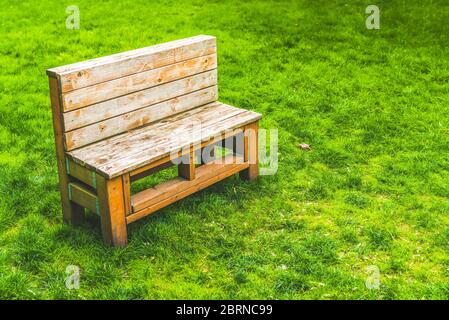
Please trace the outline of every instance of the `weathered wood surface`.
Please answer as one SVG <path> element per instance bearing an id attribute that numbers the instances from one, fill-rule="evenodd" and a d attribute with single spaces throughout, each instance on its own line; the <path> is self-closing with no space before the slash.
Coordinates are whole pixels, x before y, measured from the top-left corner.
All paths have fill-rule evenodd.
<path id="1" fill-rule="evenodd" d="M 126 200 L 122 177 L 118 177 L 108 180 L 98 174 L 97 176 L 99 208 L 101 219 L 101 223 L 103 239 L 106 244 L 112 244 L 115 246 L 122 247 L 127 245 L 127 229 L 125 215 L 126 210 L 125 207 Z"/>
<path id="2" fill-rule="evenodd" d="M 258 150 L 258 122 L 254 122 L 249 124 L 245 126 L 244 133 L 244 161 L 249 163 L 249 168 L 241 172 L 240 175 L 241 178 L 247 180 L 253 180 L 257 178 L 259 173 L 259 168 L 258 163 L 259 165 Z"/>
<path id="3" fill-rule="evenodd" d="M 123 188 L 124 196 L 125 216 L 126 215 L 130 214 L 131 210 L 131 178 L 129 174 L 123 174 L 122 177 Z"/>
<path id="4" fill-rule="evenodd" d="M 216 53 L 216 38 L 211 36 L 202 35 L 198 36 L 170 42 L 153 46 L 94 59 L 54 68 L 46 70 L 48 75 L 59 79 L 61 84 L 61 92 L 63 93 L 134 74 L 158 68 L 194 58 L 211 54 Z"/>
<path id="5" fill-rule="evenodd" d="M 181 158 L 181 162 L 178 166 L 178 175 L 183 178 L 188 180 L 192 180 L 195 179 L 195 153 L 193 147 L 191 147 L 189 153 L 182 157 Z"/>
<path id="6" fill-rule="evenodd" d="M 96 189 L 96 172 L 91 170 L 79 164 L 68 158 L 66 158 L 66 170 L 67 172 L 70 176 L 75 178 L 88 185 L 94 189 Z"/>
<path id="7" fill-rule="evenodd" d="M 108 178 L 112 178 L 139 168 L 183 149 L 210 139 L 223 133 L 256 121 L 261 118 L 261 114 L 237 108 L 218 102 L 214 102 L 204 106 L 193 109 L 149 125 L 87 146 L 67 153 L 74 161 L 94 170 Z"/>
<path id="8" fill-rule="evenodd" d="M 104 101 L 152 87 L 190 76 L 217 68 L 216 54 L 206 56 L 197 58 L 158 68 L 109 81 L 101 83 L 62 94 L 63 111 L 65 112 L 78 109 Z"/>
<path id="9" fill-rule="evenodd" d="M 217 85 L 217 74 L 216 70 L 212 70 L 189 77 L 136 92 L 116 98 L 98 103 L 81 109 L 69 112 L 63 114 L 65 131 L 71 131 L 81 127 L 96 123 L 100 125 L 106 120 L 144 108 L 147 108 L 154 104 L 181 96 L 199 90 Z M 171 106 L 165 109 L 162 115 L 169 115 L 177 113 L 176 107 Z M 191 108 L 196 107 L 195 101 L 192 101 Z M 118 121 L 124 117 L 114 119 Z"/>
<path id="10" fill-rule="evenodd" d="M 124 157 L 123 152 L 127 152 L 126 156 L 131 155 L 137 155 L 143 151 L 147 152 L 155 148 L 159 149 L 166 146 L 169 143 L 173 144 L 181 143 L 185 140 L 192 141 L 193 135 L 199 136 L 200 130 L 203 131 L 210 126 L 218 123 L 222 120 L 230 119 L 232 121 L 238 120 L 237 115 L 249 113 L 259 115 L 254 113 L 222 104 L 218 102 L 214 102 L 206 105 L 177 115 L 163 120 L 142 128 L 137 129 L 123 134 L 68 153 L 76 162 L 77 158 L 81 164 L 91 164 L 96 168 L 101 166 L 99 165 L 109 166 L 110 163 L 115 162 Z"/>
<path id="11" fill-rule="evenodd" d="M 98 201 L 97 197 L 94 193 L 77 183 L 72 182 L 68 184 L 69 192 L 69 196 L 71 201 L 85 208 L 89 209 L 93 212 L 99 214 L 98 209 Z"/>
<path id="12" fill-rule="evenodd" d="M 193 180 L 186 180 L 182 178 L 176 178 L 136 194 L 132 196 L 131 201 L 133 210 L 131 215 L 127 216 L 127 224 L 137 220 L 189 195 L 207 187 L 248 167 L 248 163 L 244 163 L 235 156 L 229 155 L 224 163 L 221 159 L 208 163 L 196 169 L 196 178 Z"/>
<path id="13" fill-rule="evenodd" d="M 150 174 L 154 173 L 167 168 L 175 164 L 174 159 L 180 158 L 184 155 L 188 154 L 190 150 L 185 148 L 180 150 L 175 154 L 168 155 L 131 171 L 130 172 L 131 181 L 135 181 L 140 177 L 144 177 Z M 221 141 L 227 136 L 232 136 L 237 135 L 243 133 L 244 127 L 231 130 L 226 130 L 225 132 L 203 141 L 194 148 L 196 153 L 200 151 L 205 148 L 213 147 L 215 145 L 221 145 Z M 216 159 L 211 158 L 209 162 Z M 199 161 L 197 164 L 200 165 Z"/>
<path id="14" fill-rule="evenodd" d="M 69 132 L 65 133 L 65 141 L 66 149 L 69 151 L 106 138 L 143 126 L 161 119 L 168 116 L 188 110 L 194 107 L 206 104 L 217 99 L 217 87 L 214 86 L 168 100 L 113 118 Z"/>
<path id="15" fill-rule="evenodd" d="M 69 200 L 68 185 L 70 178 L 67 173 L 66 168 L 66 158 L 64 152 L 63 119 L 62 121 L 61 110 L 60 93 L 57 79 L 50 77 L 49 80 L 50 93 L 52 113 L 54 133 L 55 140 L 56 156 L 59 180 L 59 188 L 61 196 L 62 211 L 65 222 L 75 225 L 79 224 L 82 220 L 84 216 L 84 208 L 77 204 L 72 202 Z"/>
<path id="16" fill-rule="evenodd" d="M 46 70 L 50 79 L 51 98 L 62 202 L 65 220 L 71 222 L 80 221 L 85 207 L 100 214 L 104 242 L 119 246 L 127 245 L 127 224 L 137 220 L 235 173 L 243 171 L 243 178 L 254 179 L 258 173 L 257 144 L 257 121 L 261 118 L 260 114 L 231 106 L 218 102 L 216 39 L 210 36 L 199 36 Z M 172 165 L 171 159 L 189 157 L 189 163 L 179 165 L 178 178 L 131 196 L 130 185 L 134 180 Z M 234 154 L 204 164 L 204 158 L 199 161 L 202 165 L 196 168 L 194 158 L 197 153 L 204 149 L 213 154 L 214 146 L 244 133 L 244 151 L 234 146 Z M 249 135 L 252 128 L 255 133 Z"/>
<path id="17" fill-rule="evenodd" d="M 65 133 L 65 142 L 66 150 L 70 151 L 124 132 L 141 127 L 171 115 L 179 113 L 211 102 L 216 100 L 218 95 L 217 86 L 206 88 L 181 96 L 152 105 L 112 118 L 84 127 Z"/>

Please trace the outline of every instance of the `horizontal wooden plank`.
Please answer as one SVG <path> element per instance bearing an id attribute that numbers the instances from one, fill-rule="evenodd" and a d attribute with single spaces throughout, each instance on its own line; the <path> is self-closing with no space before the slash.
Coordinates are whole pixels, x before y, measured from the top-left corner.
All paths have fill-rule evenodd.
<path id="1" fill-rule="evenodd" d="M 174 123 L 180 121 L 184 121 L 190 117 L 208 110 L 217 104 L 213 102 L 204 106 L 192 109 L 151 124 L 145 127 L 136 129 L 92 144 L 82 148 L 68 152 L 67 155 L 80 164 L 88 167 L 97 168 L 101 165 L 116 160 L 121 157 L 118 153 L 123 153 L 123 149 L 127 149 L 127 152 L 131 151 L 130 148 L 126 148 L 126 145 L 135 146 L 146 141 L 152 141 L 153 146 L 157 145 L 159 142 L 157 138 L 161 136 L 156 133 L 161 132 L 171 123 Z"/>
<path id="2" fill-rule="evenodd" d="M 153 166 L 155 167 L 146 170 L 142 170 L 138 173 L 134 173 L 132 172 L 128 175 L 130 175 L 131 182 L 144 178 L 147 176 L 154 174 L 160 171 L 171 167 L 174 164 L 170 161 L 168 161 L 158 166 Z"/>
<path id="3" fill-rule="evenodd" d="M 174 164 L 173 159 L 177 159 L 190 152 L 191 151 L 186 149 L 178 152 L 178 155 L 175 157 L 170 156 L 166 156 L 150 163 L 146 165 L 139 167 L 135 169 L 129 173 L 131 177 L 136 179 L 140 176 L 148 171 L 152 171 L 154 169 L 159 166 L 163 168 L 164 167 L 168 167 Z M 221 145 L 221 141 L 227 137 L 232 137 L 242 133 L 243 131 L 243 127 L 237 129 L 231 130 L 207 140 L 202 142 L 201 144 L 196 146 L 195 151 L 198 151 L 212 144 L 217 145 Z M 152 172 L 158 172 L 156 170 Z"/>
<path id="4" fill-rule="evenodd" d="M 204 106 L 192 109 L 174 116 L 169 117 L 145 127 L 134 130 L 93 144 L 80 149 L 69 152 L 71 156 L 82 161 L 81 164 L 87 163 L 98 167 L 116 162 L 125 156 L 135 156 L 139 153 L 143 152 L 148 154 L 149 150 L 156 148 L 159 149 L 166 142 L 172 143 L 178 137 L 185 136 L 189 142 L 192 134 L 188 132 L 193 130 L 192 123 L 194 121 L 201 123 L 202 127 L 215 124 L 219 120 L 234 116 L 247 110 L 230 107 L 217 102 L 213 102 Z M 153 142 L 148 145 L 148 141 Z M 123 153 L 126 149 L 126 155 Z"/>
<path id="5" fill-rule="evenodd" d="M 71 159 L 67 157 L 66 158 L 66 163 L 65 161 L 67 174 L 68 174 L 73 177 L 90 186 L 95 189 L 96 189 L 96 175 L 95 171 L 92 171 L 85 167 L 75 162 Z"/>
<path id="6" fill-rule="evenodd" d="M 217 102 L 190 110 L 139 129 L 119 135 L 67 153 L 73 160 L 87 167 L 92 169 L 109 178 L 141 168 L 158 160 L 176 153 L 191 145 L 198 145 L 213 138 L 242 127 L 246 124 L 256 121 L 261 118 L 260 114 L 236 108 Z"/>
<path id="7" fill-rule="evenodd" d="M 157 168 L 166 168 L 170 167 L 173 163 L 169 157 L 166 157 L 153 162 L 152 163 L 145 166 L 143 166 L 129 172 L 132 182 L 140 178 L 138 177 L 144 177 L 146 172 L 150 172 L 155 173 L 159 171 Z"/>
<path id="8" fill-rule="evenodd" d="M 176 178 L 149 189 L 143 191 L 131 197 L 133 213 L 126 218 L 128 223 L 133 222 L 166 206 L 183 198 L 193 193 L 203 189 L 248 167 L 248 163 L 241 163 L 241 160 L 234 156 L 228 156 L 225 162 L 219 160 L 208 163 L 196 169 L 196 179 L 190 181 L 180 178 Z"/>
<path id="9" fill-rule="evenodd" d="M 166 139 L 166 142 L 151 149 L 147 148 L 143 151 L 135 153 L 131 156 L 128 154 L 117 161 L 109 162 L 108 164 L 99 166 L 98 170 L 111 176 L 115 176 L 128 171 L 128 170 L 143 166 L 148 163 L 170 154 L 175 154 L 193 145 L 199 146 L 202 141 L 210 139 L 212 137 L 220 135 L 228 131 L 231 131 L 238 126 L 234 119 L 229 119 L 219 123 L 217 126 L 211 126 L 203 130 L 197 135 L 181 136 L 177 139 Z M 256 121 L 254 115 L 245 113 L 238 116 L 242 118 L 242 126 L 248 122 Z"/>
<path id="10" fill-rule="evenodd" d="M 181 148 L 194 142 L 198 143 L 202 140 L 206 140 L 227 130 L 231 130 L 246 122 L 257 118 L 258 114 L 251 113 L 245 110 L 232 107 L 218 103 L 212 104 L 192 110 L 191 116 L 185 116 L 176 121 L 171 118 L 167 118 L 147 128 L 143 128 L 122 136 L 87 147 L 80 152 L 75 152 L 80 158 L 84 158 L 86 162 L 92 165 L 100 171 L 114 172 L 116 168 L 127 169 L 132 169 L 143 159 L 147 162 L 152 162 Z"/>
<path id="11" fill-rule="evenodd" d="M 209 179 L 226 171 L 237 164 L 243 164 L 243 158 L 238 159 L 236 156 L 230 155 L 224 159 L 220 159 L 209 163 L 197 168 L 196 171 L 196 178 L 189 180 L 181 177 L 173 179 L 137 193 L 131 197 L 131 203 L 133 211 L 134 212 L 140 211 L 146 207 L 151 206 L 167 198 L 174 196 L 182 189 L 186 189 Z"/>
<path id="12" fill-rule="evenodd" d="M 66 132 L 124 114 L 164 101 L 215 85 L 217 84 L 217 69 L 209 71 L 171 82 L 150 88 L 96 104 L 77 110 L 69 112 L 63 114 L 64 127 Z M 177 113 L 177 109 L 166 108 L 165 112 L 161 113 L 153 114 L 155 120 L 159 119 L 158 115 L 163 116 L 167 116 Z M 192 103 L 192 108 L 196 106 Z"/>
<path id="13" fill-rule="evenodd" d="M 115 145 L 115 144 L 119 143 L 124 139 L 129 139 L 128 141 L 132 143 L 142 139 L 147 139 L 151 138 L 148 136 L 150 133 L 148 129 L 151 128 L 153 132 L 158 131 L 166 130 L 172 126 L 175 127 L 181 123 L 188 121 L 191 117 L 196 117 L 201 114 L 203 115 L 206 114 L 210 115 L 211 112 L 216 112 L 216 108 L 221 104 L 218 102 L 212 102 L 205 105 L 196 108 L 190 109 L 186 111 L 160 120 L 146 127 L 127 132 L 122 135 L 117 136 L 109 138 L 106 140 L 95 143 L 95 150 L 98 150 L 101 154 L 101 149 L 110 148 L 111 144 Z M 92 154 L 92 156 L 87 158 L 92 159 L 96 158 L 96 155 Z M 85 150 L 90 149 L 90 147 L 86 147 L 82 149 Z M 182 130 L 183 128 L 179 129 Z"/>
<path id="14" fill-rule="evenodd" d="M 198 106 L 206 104 L 216 100 L 218 95 L 217 86 L 207 88 L 197 91 L 144 108 L 94 124 L 65 133 L 65 142 L 66 150 L 69 151 L 107 138 L 145 125 L 170 115 L 194 108 Z"/>
<path id="15" fill-rule="evenodd" d="M 63 93 L 97 84 L 133 74 L 153 69 L 202 56 L 215 53 L 216 51 L 216 39 L 212 36 L 201 35 L 194 37 L 178 40 L 144 48 L 125 52 L 59 67 L 48 69 L 47 74 L 53 77 L 57 77 L 60 81 L 61 92 Z"/>
<path id="16" fill-rule="evenodd" d="M 78 109 L 90 105 L 94 104 L 148 88 L 190 76 L 217 68 L 217 63 L 216 54 L 213 54 L 197 58 L 158 68 L 109 81 L 72 91 L 62 95 L 63 108 L 65 112 Z"/>
<path id="17" fill-rule="evenodd" d="M 85 208 L 87 208 L 93 212 L 98 213 L 98 205 L 97 196 L 89 190 L 77 183 L 72 182 L 68 184 L 69 192 L 69 199 L 74 202 Z"/>

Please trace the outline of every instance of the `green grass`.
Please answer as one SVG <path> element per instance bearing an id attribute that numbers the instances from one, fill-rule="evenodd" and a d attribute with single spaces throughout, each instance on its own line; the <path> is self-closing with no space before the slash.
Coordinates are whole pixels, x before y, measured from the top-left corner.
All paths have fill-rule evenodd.
<path id="1" fill-rule="evenodd" d="M 0 299 L 28 298 L 33 299 L 145 299 L 206 298 L 219 299 L 449 299 L 449 120 L 447 108 L 449 104 L 449 3 L 444 0 L 434 0 L 424 6 L 420 1 L 375 1 L 381 10 L 381 30 L 365 29 L 365 8 L 374 1 L 137 1 L 10 1 L 0 0 Z M 128 247 L 116 250 L 102 245 L 98 218 L 92 215 L 80 229 L 62 224 L 46 68 L 52 67 L 190 36 L 210 33 L 218 38 L 220 97 L 221 101 L 262 113 L 261 127 L 279 129 L 279 170 L 275 176 L 263 176 L 255 183 L 244 182 L 235 176 L 198 193 L 130 226 Z M 81 12 L 81 30 L 65 30 L 66 6 L 77 3 Z M 81 267 L 80 290 L 67 290 L 64 283 L 68 264 Z M 370 264 L 380 269 L 380 289 L 368 290 L 365 285 Z M 311 152 L 302 151 L 297 145 L 304 142 L 311 145 Z"/>

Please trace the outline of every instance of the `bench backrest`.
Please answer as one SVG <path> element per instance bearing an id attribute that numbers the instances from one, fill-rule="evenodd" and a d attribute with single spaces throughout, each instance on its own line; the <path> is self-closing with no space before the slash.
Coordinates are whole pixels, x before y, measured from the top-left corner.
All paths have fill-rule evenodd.
<path id="1" fill-rule="evenodd" d="M 64 140 L 64 150 L 69 151 L 145 125 L 161 119 L 217 100 L 217 61 L 215 37 L 202 35 L 193 37 L 77 63 L 47 70 L 51 86 L 53 81 L 58 88 L 53 88 L 52 97 L 56 96 L 59 107 L 52 112 L 60 112 L 61 128 Z"/>

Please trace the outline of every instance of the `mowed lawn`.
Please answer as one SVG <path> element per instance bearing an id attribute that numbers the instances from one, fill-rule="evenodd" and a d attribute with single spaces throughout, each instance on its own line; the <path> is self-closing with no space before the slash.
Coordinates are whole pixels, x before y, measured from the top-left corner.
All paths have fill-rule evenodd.
<path id="1" fill-rule="evenodd" d="M 198 1 L 0 1 L 0 299 L 179 299 L 449 299 L 449 24 L 449 1 L 433 0 L 424 5 L 421 1 Z M 262 113 L 261 128 L 279 130 L 279 168 L 276 174 L 251 183 L 232 177 L 135 223 L 129 227 L 129 246 L 121 250 L 103 246 L 98 219 L 94 214 L 79 229 L 62 224 L 47 76 L 44 71 L 49 68 L 199 34 L 217 36 L 219 64 L 220 101 Z M 365 8 L 373 3 L 380 7 L 380 30 L 367 30 Z M 81 16 L 80 30 L 66 30 L 66 6 L 78 5 Z M 65 284 L 69 264 L 80 267 L 80 289 L 68 290 Z M 376 267 L 380 272 L 380 287 L 369 289 L 365 284 Z M 300 150 L 299 143 L 310 143 L 311 151 Z"/>

